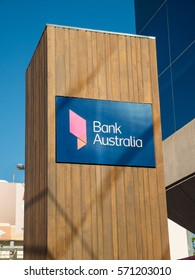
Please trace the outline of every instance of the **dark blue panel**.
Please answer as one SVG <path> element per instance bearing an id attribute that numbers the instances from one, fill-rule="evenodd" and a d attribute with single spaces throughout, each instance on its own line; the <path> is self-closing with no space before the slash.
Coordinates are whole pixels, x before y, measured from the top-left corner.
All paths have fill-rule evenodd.
<path id="1" fill-rule="evenodd" d="M 149 21 L 159 8 L 162 4 L 165 1 L 163 0 L 142 0 L 135 0 L 135 6 L 136 24 L 136 30 L 138 34 L 139 34 L 148 21 Z"/>
<path id="2" fill-rule="evenodd" d="M 142 35 L 151 36 L 155 36 L 156 38 L 157 53 L 158 69 L 158 73 L 161 74 L 161 72 L 165 70 L 169 65 L 170 64 L 169 53 L 168 33 L 167 22 L 166 5 L 163 5 L 159 11 L 156 14 L 152 20 L 145 28 L 142 33 Z"/>
<path id="3" fill-rule="evenodd" d="M 172 91 L 171 82 L 171 77 L 170 68 L 168 68 L 159 78 L 159 83 L 160 103 L 161 114 L 162 132 L 162 136 L 163 140 L 168 137 L 175 132 L 174 117 L 174 111 Z"/>
<path id="4" fill-rule="evenodd" d="M 143 104 L 111 101 L 64 97 L 56 97 L 56 162 L 95 164 L 117 165 L 126 166 L 141 166 L 154 167 L 155 165 L 152 114 L 152 108 L 151 104 Z"/>
<path id="5" fill-rule="evenodd" d="M 195 42 L 172 66 L 173 76 L 173 85 L 175 101 L 176 128 L 179 129 L 190 121 L 195 117 Z"/>
<path id="6" fill-rule="evenodd" d="M 195 37 L 195 1 L 193 0 L 167 0 L 168 11 L 168 15 L 169 27 L 170 35 L 171 53 L 172 61 L 175 59 L 194 41 Z"/>

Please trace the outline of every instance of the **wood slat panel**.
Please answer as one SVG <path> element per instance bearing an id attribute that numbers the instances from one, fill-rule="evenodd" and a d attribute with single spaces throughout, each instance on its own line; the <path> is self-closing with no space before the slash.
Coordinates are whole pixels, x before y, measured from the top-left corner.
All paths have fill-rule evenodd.
<path id="1" fill-rule="evenodd" d="M 108 173 L 107 167 L 103 166 L 101 168 L 102 195 L 101 193 L 102 205 L 101 204 L 102 209 L 102 219 L 103 225 L 102 223 L 103 231 L 103 246 L 104 252 L 103 259 L 105 259 L 109 260 L 111 255 L 112 257 L 113 255 L 113 249 L 112 230 L 112 225 L 111 206 L 111 194 L 110 173 Z"/>
<path id="2" fill-rule="evenodd" d="M 92 218 L 91 199 L 92 199 L 91 194 L 91 183 L 90 172 L 90 168 L 87 164 L 86 166 L 83 166 L 82 171 L 81 177 L 82 193 L 81 201 L 82 207 L 82 217 L 81 221 L 82 225 L 82 231 L 83 245 L 82 243 L 83 249 L 83 253 L 82 258 L 85 259 L 91 259 L 93 255 L 92 242 Z"/>
<path id="3" fill-rule="evenodd" d="M 73 202 L 73 196 L 71 184 L 72 169 L 71 165 L 68 164 L 64 166 L 64 170 L 65 180 L 64 182 L 65 196 L 64 206 L 65 210 L 65 242 L 65 259 L 73 259 L 74 252 L 73 249 L 73 234 L 74 230 L 73 221 L 73 212 L 72 208 Z M 68 29 L 67 32 L 64 32 L 64 64 L 65 70 L 64 77 L 65 83 L 64 85 L 65 95 L 68 96 L 71 94 L 70 73 L 70 47 L 71 49 L 70 42 L 70 33 Z"/>
<path id="4" fill-rule="evenodd" d="M 47 38 L 48 36 L 47 43 L 47 64 L 48 70 L 47 68 L 48 73 L 47 90 L 47 102 L 48 106 L 47 115 L 47 131 L 48 149 L 47 154 L 48 152 L 48 160 L 47 164 L 48 172 L 47 176 L 48 178 L 48 186 L 47 184 L 48 191 L 47 218 L 48 222 L 47 231 L 47 235 L 48 259 L 55 259 L 57 251 L 56 250 L 56 240 L 57 236 L 56 231 L 57 231 L 56 216 L 56 207 L 57 203 L 56 198 L 56 175 L 55 152 L 55 137 L 51 137 L 51 135 L 55 135 L 55 124 L 54 120 L 55 112 L 55 105 L 54 101 L 56 88 L 56 77 L 55 56 L 56 52 L 55 51 L 56 47 L 55 40 L 56 33 L 54 28 L 48 26 Z"/>
<path id="5" fill-rule="evenodd" d="M 56 180 L 56 222 L 57 226 L 56 233 L 56 259 L 65 259 L 66 245 L 65 239 L 66 233 L 66 223 L 68 224 L 66 215 L 65 206 L 65 194 L 66 194 L 65 190 L 66 186 L 64 183 L 66 181 L 65 174 L 65 170 L 64 166 L 59 164 L 58 166 L 57 164 L 56 175 L 57 173 Z M 56 32 L 55 38 L 56 46 L 55 52 L 56 74 L 56 95 L 65 95 L 65 61 L 61 59 L 61 56 L 65 57 L 65 38 L 63 30 L 59 30 L 59 32 Z"/>
<path id="6" fill-rule="evenodd" d="M 65 241 L 64 239 L 65 245 L 65 259 L 73 259 L 73 233 L 74 231 L 73 222 L 72 214 L 73 216 L 72 206 L 73 204 L 71 182 L 71 165 L 66 165 L 65 169 L 64 167 L 65 180 L 64 184 L 65 194 L 65 199 L 64 203 L 65 211 Z"/>
<path id="7" fill-rule="evenodd" d="M 164 217 L 167 211 L 165 194 L 164 190 L 165 186 L 165 182 L 163 162 L 162 141 L 161 125 L 160 118 L 160 107 L 158 93 L 158 84 L 157 75 L 157 64 L 154 62 L 157 61 L 156 54 L 156 43 L 154 40 L 149 42 L 150 67 L 151 79 L 151 89 L 153 94 L 152 97 L 153 110 L 154 128 L 155 132 L 154 135 L 155 145 L 156 163 L 157 161 L 156 170 L 156 174 L 158 185 L 157 183 L 158 189 L 158 200 L 160 220 L 160 231 L 161 237 L 162 255 L 162 259 L 167 259 L 170 255 L 168 242 L 163 242 L 167 237 L 168 226 L 165 218 Z"/>
<path id="8" fill-rule="evenodd" d="M 26 160 L 27 210 L 25 214 L 26 228 L 25 242 L 28 246 L 25 253 L 26 258 L 41 258 L 33 248 L 41 244 L 30 241 L 31 231 L 35 226 L 38 214 L 42 212 L 35 232 L 37 237 L 43 229 L 44 234 L 40 239 L 46 249 L 48 259 L 169 259 L 169 252 L 163 166 L 158 89 L 156 62 L 155 43 L 153 39 L 73 29 L 48 26 L 35 52 L 27 72 L 27 119 L 28 127 L 26 135 Z M 97 166 L 73 164 L 56 164 L 55 159 L 55 95 L 132 102 L 152 103 L 155 140 L 156 168 L 117 167 L 111 166 Z M 28 204 L 43 192 L 44 199 L 38 200 L 36 205 L 28 208 Z M 43 204 L 39 205 L 40 200 Z"/>
<path id="9" fill-rule="evenodd" d="M 26 166 L 25 199 L 25 219 L 24 244 L 26 253 L 24 257 L 28 258 L 35 259 L 47 258 L 47 221 L 46 217 L 47 197 L 46 181 L 47 179 L 47 127 L 46 122 L 47 118 L 46 111 L 46 81 L 47 70 L 46 53 L 46 34 L 44 34 L 40 43 L 39 48 L 36 49 L 35 54 L 30 65 L 29 66 L 26 73 L 27 84 L 26 91 L 27 89 L 26 104 L 26 160 L 25 164 Z"/>

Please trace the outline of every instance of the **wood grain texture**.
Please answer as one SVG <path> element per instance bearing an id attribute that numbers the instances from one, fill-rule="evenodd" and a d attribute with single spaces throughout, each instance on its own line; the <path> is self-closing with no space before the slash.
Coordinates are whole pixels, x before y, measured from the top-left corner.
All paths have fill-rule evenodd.
<path id="1" fill-rule="evenodd" d="M 27 258 L 32 259 L 42 259 L 47 258 L 47 221 L 48 217 L 47 208 L 48 191 L 47 187 L 48 161 L 48 157 L 47 150 L 48 146 L 47 133 L 47 82 L 47 35 L 48 34 L 44 33 L 39 45 L 27 70 L 26 75 L 26 148 L 25 171 L 25 213 L 24 228 L 25 226 L 24 235 L 24 248 Z"/>
<path id="2" fill-rule="evenodd" d="M 35 51 L 26 73 L 26 165 L 25 242 L 24 255 L 26 259 L 170 259 L 169 249 L 162 150 L 156 57 L 155 40 L 146 38 L 51 26 L 47 26 Z M 155 143 L 156 168 L 147 168 L 67 164 L 55 163 L 55 95 L 131 102 L 152 103 Z"/>

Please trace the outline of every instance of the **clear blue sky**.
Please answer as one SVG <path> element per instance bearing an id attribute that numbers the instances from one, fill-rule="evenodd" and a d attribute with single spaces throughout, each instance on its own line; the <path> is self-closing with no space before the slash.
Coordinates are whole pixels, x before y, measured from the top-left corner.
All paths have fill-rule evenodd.
<path id="1" fill-rule="evenodd" d="M 0 0 L 0 97 L 0 180 L 12 181 L 16 166 L 19 162 L 25 164 L 25 73 L 34 51 L 46 24 L 52 24 L 92 29 L 135 34 L 134 0 L 35 0 L 31 1 L 23 0 Z M 20 182 L 24 180 L 24 171 L 16 171 L 15 181 Z"/>

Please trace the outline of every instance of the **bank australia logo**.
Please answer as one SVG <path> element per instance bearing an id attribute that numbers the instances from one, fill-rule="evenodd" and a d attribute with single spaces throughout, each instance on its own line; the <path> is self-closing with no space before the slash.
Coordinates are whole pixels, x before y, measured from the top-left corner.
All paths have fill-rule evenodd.
<path id="1" fill-rule="evenodd" d="M 69 110 L 69 125 L 70 133 L 77 137 L 77 150 L 81 149 L 83 147 L 87 144 L 87 139 L 86 124 L 86 120 L 71 110 Z"/>

